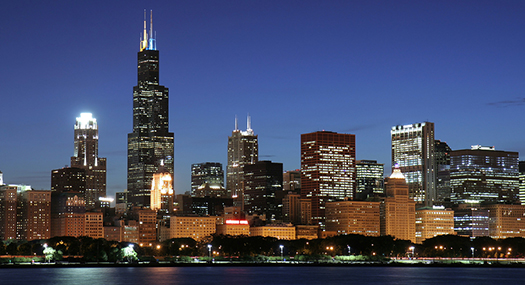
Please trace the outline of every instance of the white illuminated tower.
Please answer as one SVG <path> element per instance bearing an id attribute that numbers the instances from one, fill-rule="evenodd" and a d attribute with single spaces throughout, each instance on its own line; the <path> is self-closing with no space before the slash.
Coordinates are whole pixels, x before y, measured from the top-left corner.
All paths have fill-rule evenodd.
<path id="1" fill-rule="evenodd" d="M 140 50 L 138 54 L 138 83 L 133 89 L 133 131 L 128 134 L 128 183 L 129 201 L 136 206 L 149 207 L 151 202 L 150 195 L 153 177 L 163 162 L 166 172 L 173 176 L 174 133 L 169 132 L 168 88 L 159 84 L 159 52 L 156 48 L 156 42 L 153 36 L 152 21 L 150 15 L 150 28 L 149 35 L 146 29 L 146 19 L 144 19 L 144 34 L 140 44 Z"/>
<path id="2" fill-rule="evenodd" d="M 423 204 L 427 206 L 432 206 L 437 197 L 436 188 L 436 179 L 437 169 L 435 155 L 434 123 L 428 122 L 399 126 L 391 127 L 392 158 L 392 170 L 398 165 L 405 178 L 409 188 L 409 195 L 419 204 Z"/>
<path id="3" fill-rule="evenodd" d="M 98 125 L 96 119 L 92 117 L 92 113 L 81 113 L 80 117 L 76 117 L 76 123 L 74 129 L 74 156 L 71 157 L 71 167 L 84 169 L 86 174 L 86 186 L 85 190 L 86 208 L 92 208 L 97 207 L 98 203 L 100 197 L 105 197 L 106 193 L 106 158 L 98 157 Z"/>
<path id="4" fill-rule="evenodd" d="M 227 177 L 227 196 L 235 198 L 239 198 L 239 202 L 243 200 L 242 196 L 244 187 L 244 165 L 258 162 L 258 137 L 251 128 L 251 120 L 248 115 L 247 122 L 247 131 L 242 131 L 238 129 L 237 118 L 235 118 L 235 128 L 229 138 L 228 136 L 228 152 Z"/>

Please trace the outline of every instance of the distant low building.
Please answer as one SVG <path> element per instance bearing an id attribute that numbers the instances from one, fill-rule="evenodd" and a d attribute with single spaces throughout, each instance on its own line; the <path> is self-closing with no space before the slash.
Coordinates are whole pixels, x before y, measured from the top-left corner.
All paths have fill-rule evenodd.
<path id="1" fill-rule="evenodd" d="M 496 204 L 487 207 L 489 218 L 489 236 L 495 239 L 502 239 L 520 237 L 525 238 L 525 205 Z"/>
<path id="2" fill-rule="evenodd" d="M 380 202 L 358 201 L 345 201 L 326 202 L 326 231 L 334 231 L 340 234 L 358 234 L 366 236 L 380 236 Z"/>
<path id="3" fill-rule="evenodd" d="M 216 223 L 217 217 L 209 216 L 211 217 L 193 217 L 172 216 L 170 219 L 170 238 L 191 238 L 198 241 L 208 236 L 210 236 L 216 233 Z"/>
<path id="4" fill-rule="evenodd" d="M 250 229 L 250 235 L 253 236 L 274 237 L 280 240 L 294 240 L 296 237 L 296 228 L 291 224 L 271 224 L 266 226 L 252 227 Z"/>
<path id="5" fill-rule="evenodd" d="M 239 220 L 229 219 L 224 221 L 224 224 L 218 225 L 217 226 L 216 233 L 220 235 L 229 235 L 233 236 L 244 235 L 249 236 L 250 234 L 250 228 L 249 224 L 247 220 Z"/>

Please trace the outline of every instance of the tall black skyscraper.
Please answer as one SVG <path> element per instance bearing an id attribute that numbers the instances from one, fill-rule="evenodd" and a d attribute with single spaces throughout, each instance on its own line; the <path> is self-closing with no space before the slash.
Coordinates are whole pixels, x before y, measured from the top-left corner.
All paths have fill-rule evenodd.
<path id="1" fill-rule="evenodd" d="M 150 29 L 148 34 L 146 28 L 146 18 L 144 22 L 144 32 L 138 55 L 138 83 L 133 89 L 133 132 L 128 134 L 128 190 L 130 194 L 130 201 L 133 205 L 149 207 L 151 186 L 153 175 L 158 169 L 162 163 L 169 174 L 173 177 L 174 134 L 169 132 L 168 123 L 168 88 L 159 84 L 159 52 L 156 48 L 156 42 L 153 36 L 152 22 L 150 14 Z"/>

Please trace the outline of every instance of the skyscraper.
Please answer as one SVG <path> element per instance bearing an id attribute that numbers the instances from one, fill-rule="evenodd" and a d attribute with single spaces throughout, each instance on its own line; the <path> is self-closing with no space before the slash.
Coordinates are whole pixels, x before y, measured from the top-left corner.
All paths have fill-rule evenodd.
<path id="1" fill-rule="evenodd" d="M 159 52 L 156 48 L 156 42 L 153 36 L 152 20 L 150 15 L 150 27 L 149 34 L 146 30 L 146 19 L 144 19 L 144 32 L 138 55 L 138 83 L 133 89 L 133 132 L 128 134 L 128 190 L 130 194 L 130 201 L 133 205 L 149 207 L 150 203 L 150 194 L 153 176 L 162 164 L 173 178 L 174 133 L 169 132 L 168 123 L 168 88 L 159 84 Z"/>
<path id="2" fill-rule="evenodd" d="M 436 170 L 434 132 L 434 123 L 428 122 L 418 123 L 408 125 L 399 125 L 391 128 L 392 158 L 392 170 L 397 164 L 405 177 L 409 188 L 409 195 L 419 204 L 424 204 L 431 207 L 436 198 Z"/>
<path id="3" fill-rule="evenodd" d="M 518 152 L 501 151 L 497 150 L 493 147 L 484 147 L 476 145 L 468 149 L 452 151 L 450 155 L 451 159 L 450 172 L 451 201 L 458 204 L 465 203 L 519 203 L 519 173 L 518 164 L 519 156 Z"/>
<path id="4" fill-rule="evenodd" d="M 203 163 L 192 164 L 191 169 L 191 195 L 195 197 L 195 193 L 199 187 L 206 183 L 210 185 L 219 186 L 224 186 L 224 172 L 221 163 L 215 162 L 207 162 Z"/>
<path id="5" fill-rule="evenodd" d="M 381 219 L 381 236 L 390 235 L 397 239 L 409 240 L 415 243 L 416 239 L 415 208 L 415 201 L 409 197 L 409 187 L 406 182 L 405 178 L 398 167 L 396 167 L 390 177 L 385 179 L 385 192 L 386 196 L 382 202 L 380 211 Z"/>
<path id="6" fill-rule="evenodd" d="M 106 158 L 98 157 L 98 125 L 96 119 L 92 117 L 92 113 L 81 113 L 80 117 L 77 117 L 74 132 L 74 156 L 71 157 L 71 167 L 83 169 L 85 170 L 85 192 L 86 208 L 93 208 L 97 206 L 99 197 L 103 197 L 106 196 Z"/>
<path id="7" fill-rule="evenodd" d="M 243 184 L 244 180 L 244 165 L 256 163 L 258 160 L 258 136 L 254 134 L 253 130 L 251 128 L 251 119 L 248 115 L 247 122 L 247 131 L 240 131 L 238 128 L 237 117 L 235 120 L 235 128 L 230 137 L 228 137 L 228 154 L 227 177 L 227 184 L 226 188 L 229 197 L 239 197 L 242 202 L 242 197 L 244 186 Z"/>
<path id="8" fill-rule="evenodd" d="M 519 161 L 519 195 L 520 203 L 523 205 L 525 205 L 525 161 Z"/>
<path id="9" fill-rule="evenodd" d="M 367 198 L 384 196 L 384 182 L 383 178 L 384 170 L 384 165 L 374 160 L 360 160 L 356 162 L 357 188 L 356 199 L 366 200 Z"/>
<path id="10" fill-rule="evenodd" d="M 436 199 L 437 203 L 442 203 L 450 200 L 450 157 L 451 149 L 446 142 L 443 142 L 439 140 L 435 140 L 435 152 L 436 168 L 437 172 L 436 177 Z"/>
<path id="11" fill-rule="evenodd" d="M 266 214 L 267 220 L 280 220 L 282 215 L 282 199 L 283 167 L 283 163 L 276 163 L 269 161 L 259 161 L 254 164 L 248 164 L 244 166 L 245 181 L 244 194 L 245 212 L 248 214 Z"/>
<path id="12" fill-rule="evenodd" d="M 301 135 L 301 196 L 304 198 L 310 198 L 312 202 L 311 207 L 313 224 L 317 224 L 324 225 L 325 215 L 325 203 L 329 201 L 341 200 L 347 197 L 351 199 L 355 197 L 356 186 L 355 145 L 355 135 L 351 134 L 339 134 L 334 132 L 322 131 Z"/>

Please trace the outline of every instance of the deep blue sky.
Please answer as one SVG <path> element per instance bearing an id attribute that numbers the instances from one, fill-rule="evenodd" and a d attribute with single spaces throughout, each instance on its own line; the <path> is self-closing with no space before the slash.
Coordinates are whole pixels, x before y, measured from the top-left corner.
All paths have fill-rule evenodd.
<path id="1" fill-rule="evenodd" d="M 523 127 L 525 100 L 525 1 L 229 1 L 222 1 L 50 1 L 10 1 L 2 4 L 1 31 L 2 68 L 0 72 L 0 166 L 5 182 L 29 184 L 38 189 L 50 189 L 50 170 L 68 165 L 73 151 L 73 125 L 81 112 L 92 112 L 99 122 L 99 155 L 108 159 L 107 186 L 109 195 L 126 188 L 126 169 L 127 135 L 132 129 L 132 87 L 137 84 L 136 63 L 144 9 L 153 9 L 154 29 L 157 33 L 157 47 L 160 51 L 160 83 L 170 88 L 170 130 L 175 133 L 175 185 L 177 194 L 190 190 L 190 164 L 208 161 L 227 162 L 227 139 L 234 127 L 235 114 L 244 130 L 247 112 L 252 116 L 252 127 L 259 136 L 260 159 L 282 162 L 285 170 L 300 168 L 300 134 L 322 130 L 356 134 L 358 159 L 373 159 L 386 164 L 386 175 L 390 170 L 390 128 L 395 125 L 427 121 L 435 122 L 436 138 L 447 142 L 452 149 L 463 149 L 475 144 L 494 146 L 498 149 L 525 152 L 525 134 Z"/>

